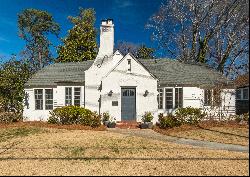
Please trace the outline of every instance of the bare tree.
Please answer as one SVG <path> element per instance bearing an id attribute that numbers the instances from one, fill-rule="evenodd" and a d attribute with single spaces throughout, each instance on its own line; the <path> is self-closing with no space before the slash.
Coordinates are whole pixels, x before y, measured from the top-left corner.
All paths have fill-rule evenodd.
<path id="1" fill-rule="evenodd" d="M 130 42 L 118 41 L 117 45 L 116 46 L 115 50 L 118 50 L 125 55 L 128 53 L 130 53 L 135 57 L 141 59 L 153 59 L 154 57 L 154 55 L 155 49 L 148 47 L 144 44 L 139 45 Z"/>
<path id="2" fill-rule="evenodd" d="M 160 47 L 164 49 L 166 54 L 185 62 L 197 62 L 206 63 L 229 76 L 233 72 L 234 74 L 248 68 L 249 58 L 248 60 L 249 52 L 249 0 L 171 0 L 162 4 L 158 12 L 155 13 L 148 21 L 147 28 L 153 29 L 153 40 L 157 41 Z"/>

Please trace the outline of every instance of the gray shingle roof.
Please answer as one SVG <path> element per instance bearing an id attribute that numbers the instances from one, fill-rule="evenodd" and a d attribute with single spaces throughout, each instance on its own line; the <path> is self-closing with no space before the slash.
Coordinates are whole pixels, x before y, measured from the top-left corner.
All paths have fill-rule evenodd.
<path id="1" fill-rule="evenodd" d="M 83 61 L 85 62 L 81 62 L 61 63 L 56 63 L 48 66 L 42 69 L 35 74 L 33 76 L 25 85 L 26 87 L 33 86 L 54 86 L 58 85 L 55 83 L 60 82 L 67 82 L 84 83 L 85 78 L 85 74 L 84 71 L 88 69 L 93 63 L 93 61 Z"/>
<path id="2" fill-rule="evenodd" d="M 191 64 L 181 63 L 181 62 L 168 59 L 139 59 L 140 62 L 154 75 L 158 78 L 159 82 L 160 85 L 171 86 L 176 85 L 185 86 L 183 85 L 189 86 L 212 87 L 218 84 L 228 85 L 232 85 L 232 81 L 230 81 L 224 76 L 220 73 L 204 65 Z"/>
<path id="3" fill-rule="evenodd" d="M 168 59 L 139 59 L 139 62 L 147 68 L 149 72 L 158 78 L 160 85 L 165 86 L 173 86 L 177 85 L 182 86 L 198 86 L 203 87 L 214 86 L 218 84 L 228 85 L 232 85 L 233 82 L 229 80 L 220 73 L 205 66 L 201 65 L 187 64 L 172 60 Z M 84 62 L 61 63 L 57 63 L 48 66 L 37 72 L 25 85 L 26 87 L 39 86 L 56 86 L 58 82 L 67 82 L 84 83 L 85 79 L 84 71 L 88 69 L 93 63 L 93 61 L 86 61 Z"/>

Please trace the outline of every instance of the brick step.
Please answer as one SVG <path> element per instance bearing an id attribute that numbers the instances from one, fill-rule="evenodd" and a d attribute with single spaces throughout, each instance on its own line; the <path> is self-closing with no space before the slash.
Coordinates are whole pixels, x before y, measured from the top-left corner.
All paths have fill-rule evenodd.
<path id="1" fill-rule="evenodd" d="M 137 122 L 117 122 L 116 125 L 117 128 L 126 129 L 138 129 L 139 127 L 139 123 Z"/>

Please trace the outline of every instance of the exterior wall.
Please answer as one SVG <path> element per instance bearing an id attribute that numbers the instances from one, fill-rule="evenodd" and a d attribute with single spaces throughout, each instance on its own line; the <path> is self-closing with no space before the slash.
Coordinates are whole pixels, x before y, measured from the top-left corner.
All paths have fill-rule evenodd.
<path id="1" fill-rule="evenodd" d="M 109 61 L 106 61 L 99 67 L 94 63 L 89 69 L 85 71 L 85 95 L 86 103 L 85 107 L 93 111 L 95 111 L 99 112 L 99 103 L 98 101 L 100 97 L 100 90 L 98 90 L 102 84 L 102 78 L 119 62 L 123 57 L 119 52 L 115 52 L 115 54 L 111 56 L 107 59 Z"/>
<path id="2" fill-rule="evenodd" d="M 136 87 L 136 122 L 140 122 L 143 114 L 147 111 L 154 113 L 154 118 L 153 122 L 157 121 L 158 112 L 157 103 L 157 80 L 155 79 L 138 63 L 132 57 L 128 56 L 110 73 L 105 77 L 103 78 L 102 82 L 101 101 L 101 112 L 105 112 L 108 111 L 111 115 L 111 116 L 115 117 L 117 121 L 121 121 L 121 87 Z M 128 71 L 128 63 L 127 59 L 131 59 L 131 72 Z M 118 101 L 118 106 L 112 106 L 112 101 Z M 149 93 L 146 97 L 144 94 L 147 89 Z M 112 90 L 113 94 L 110 96 L 107 94 Z"/>
<path id="3" fill-rule="evenodd" d="M 52 89 L 52 88 L 32 88 L 30 89 L 25 89 L 25 93 L 27 96 L 26 104 L 24 104 L 24 108 L 23 112 L 24 120 L 27 121 L 45 121 L 47 120 L 49 116 L 49 111 L 51 110 L 45 110 L 45 97 L 44 90 L 47 89 Z M 43 110 L 35 110 L 35 100 L 34 89 L 43 89 Z M 57 94 L 56 93 L 56 89 L 54 88 L 53 88 L 53 95 Z"/>
<path id="4" fill-rule="evenodd" d="M 218 118 L 216 119 L 228 118 L 232 115 L 235 115 L 235 90 L 233 89 L 223 89 L 221 93 L 221 106 L 219 107 L 204 106 L 204 89 L 203 89 L 196 87 L 183 87 L 183 107 L 190 107 L 199 108 L 206 112 L 208 116 L 208 118 Z M 173 87 L 164 87 L 163 96 L 163 109 L 159 109 L 158 113 L 164 113 L 164 115 L 168 114 L 169 113 L 175 113 L 176 109 L 165 109 L 165 89 L 168 88 L 175 88 Z M 172 97 L 175 97 L 174 93 Z"/>
<path id="5" fill-rule="evenodd" d="M 203 90 L 197 87 L 184 87 L 183 90 L 183 107 L 188 107 L 201 108 L 203 104 L 203 94 L 204 94 Z"/>
<path id="6" fill-rule="evenodd" d="M 176 110 L 177 109 L 165 109 L 166 100 L 165 99 L 165 89 L 170 88 L 183 88 L 183 106 L 184 108 L 187 107 L 202 108 L 203 90 L 197 87 L 163 87 L 163 109 L 159 109 L 158 113 L 163 113 L 165 115 L 171 113 L 169 114 L 174 114 Z M 173 90 L 173 98 L 175 98 L 175 93 Z"/>
<path id="7" fill-rule="evenodd" d="M 24 107 L 23 116 L 24 116 L 26 121 L 47 121 L 48 118 L 50 114 L 48 113 L 52 110 L 45 110 L 45 89 L 53 89 L 53 109 L 56 109 L 54 108 L 65 106 L 65 87 L 72 87 L 72 100 L 74 100 L 74 87 L 81 87 L 81 99 L 80 103 L 83 108 L 84 104 L 84 86 L 58 86 L 54 88 L 48 88 L 50 87 L 44 88 L 33 88 L 25 89 L 25 93 L 27 94 L 27 100 L 24 100 Z M 43 89 L 43 110 L 35 110 L 35 101 L 34 90 L 36 89 Z"/>

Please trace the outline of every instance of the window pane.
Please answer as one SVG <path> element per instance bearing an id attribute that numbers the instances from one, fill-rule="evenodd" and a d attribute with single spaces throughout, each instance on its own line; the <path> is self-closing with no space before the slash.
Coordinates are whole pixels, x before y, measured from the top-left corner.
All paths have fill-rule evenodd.
<path id="1" fill-rule="evenodd" d="M 249 98 L 248 88 L 244 88 L 243 91 L 243 99 L 246 100 Z"/>
<path id="2" fill-rule="evenodd" d="M 163 109 L 163 89 L 158 89 L 159 94 L 157 96 L 158 105 L 158 109 Z"/>
<path id="3" fill-rule="evenodd" d="M 165 95 L 166 103 L 165 108 L 168 109 L 173 109 L 173 89 L 165 89 Z"/>
<path id="4" fill-rule="evenodd" d="M 45 109 L 48 110 L 52 110 L 53 108 L 53 89 L 45 89 Z"/>
<path id="5" fill-rule="evenodd" d="M 175 108 L 182 108 L 183 106 L 183 89 L 181 88 L 175 88 Z"/>
<path id="6" fill-rule="evenodd" d="M 236 92 L 236 99 L 241 100 L 241 89 L 237 89 Z"/>
<path id="7" fill-rule="evenodd" d="M 210 90 L 204 90 L 204 106 L 211 106 L 212 98 L 212 91 Z"/>
<path id="8" fill-rule="evenodd" d="M 131 61 L 132 60 L 128 59 L 128 71 L 131 71 Z"/>
<path id="9" fill-rule="evenodd" d="M 70 87 L 66 87 L 65 90 L 65 105 L 68 106 L 68 105 L 72 105 L 72 88 Z"/>
<path id="10" fill-rule="evenodd" d="M 81 91 L 81 88 L 80 87 L 76 87 L 75 89 L 74 87 L 74 105 L 79 106 L 80 106 Z"/>
<path id="11" fill-rule="evenodd" d="M 43 110 L 43 89 L 36 89 L 34 90 L 35 94 L 35 110 Z"/>

